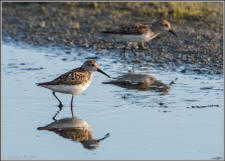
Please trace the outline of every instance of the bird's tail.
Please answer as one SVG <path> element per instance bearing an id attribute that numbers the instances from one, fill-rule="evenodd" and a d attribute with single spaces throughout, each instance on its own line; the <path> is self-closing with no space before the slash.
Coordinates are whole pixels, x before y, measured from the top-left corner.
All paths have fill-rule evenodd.
<path id="1" fill-rule="evenodd" d="M 48 83 L 49 82 L 45 82 L 41 83 L 34 83 L 38 86 L 47 85 Z"/>
<path id="2" fill-rule="evenodd" d="M 40 83 L 34 83 L 38 86 L 40 86 L 42 84 Z"/>

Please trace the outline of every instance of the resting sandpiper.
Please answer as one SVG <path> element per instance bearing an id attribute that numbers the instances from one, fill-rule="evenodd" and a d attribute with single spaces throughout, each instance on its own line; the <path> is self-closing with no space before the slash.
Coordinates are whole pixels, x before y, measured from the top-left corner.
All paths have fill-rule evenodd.
<path id="1" fill-rule="evenodd" d="M 176 33 L 172 30 L 170 23 L 166 20 L 159 20 L 154 23 L 150 24 L 149 23 L 145 24 L 139 24 L 127 25 L 119 26 L 119 28 L 115 29 L 111 29 L 103 31 L 101 32 L 103 33 L 111 35 L 112 37 L 118 41 L 133 42 L 145 42 L 149 41 L 153 39 L 163 32 L 166 31 L 167 31 L 176 36 L 177 37 Z"/>
<path id="2" fill-rule="evenodd" d="M 81 93 L 88 88 L 89 85 L 91 84 L 93 76 L 93 72 L 97 71 L 111 78 L 111 77 L 101 70 L 97 62 L 93 60 L 89 60 L 85 62 L 84 62 L 82 66 L 78 68 L 72 70 L 68 72 L 61 75 L 55 79 L 49 82 L 37 83 L 35 83 L 39 86 L 52 90 L 52 93 L 57 100 L 59 101 L 59 105 L 60 109 L 63 107 L 62 103 L 57 97 L 55 94 L 55 92 L 57 92 L 67 94 L 72 94 L 71 105 L 71 109 L 72 111 L 73 103 L 73 97 L 78 94 Z"/>

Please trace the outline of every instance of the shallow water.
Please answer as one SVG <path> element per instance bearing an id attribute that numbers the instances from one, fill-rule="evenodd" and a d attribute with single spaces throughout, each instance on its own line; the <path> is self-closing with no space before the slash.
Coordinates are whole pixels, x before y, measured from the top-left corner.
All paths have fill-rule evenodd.
<path id="1" fill-rule="evenodd" d="M 54 114 L 58 111 L 57 102 L 49 90 L 36 86 L 35 82 L 42 82 L 51 80 L 61 74 L 79 66 L 84 62 L 86 57 L 96 56 L 90 52 L 80 49 L 73 49 L 70 55 L 59 49 L 33 48 L 24 45 L 18 46 L 14 44 L 3 43 L 2 48 L 2 151 L 2 159 L 216 159 L 224 159 L 224 143 L 224 117 L 223 94 L 224 84 L 222 75 L 206 75 L 186 74 L 156 69 L 151 66 L 136 68 L 136 73 L 145 73 L 150 74 L 165 83 L 168 83 L 177 77 L 178 79 L 166 96 L 152 91 L 144 91 L 128 90 L 116 86 L 100 83 L 109 79 L 100 73 L 94 73 L 94 79 L 90 87 L 83 93 L 75 97 L 74 102 L 74 112 L 75 116 L 86 121 L 91 126 L 94 137 L 98 139 L 104 137 L 106 133 L 110 133 L 109 137 L 99 143 L 99 147 L 93 150 L 84 149 L 82 144 L 62 137 L 53 132 L 36 130 L 37 128 L 52 123 Z M 106 56 L 97 59 L 102 69 L 112 77 L 116 77 L 132 68 L 132 65 L 125 65 L 115 59 Z M 70 106 L 70 102 L 71 96 L 57 93 L 57 96 L 61 99 L 64 104 L 63 110 L 57 115 L 56 119 L 61 119 L 71 117 Z M 196 108 L 199 106 L 209 106 L 202 108 Z"/>

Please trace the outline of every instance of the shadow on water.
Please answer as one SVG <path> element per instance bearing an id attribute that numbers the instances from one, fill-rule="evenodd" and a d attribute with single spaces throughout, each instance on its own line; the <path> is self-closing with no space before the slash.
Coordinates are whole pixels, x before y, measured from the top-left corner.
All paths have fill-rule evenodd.
<path id="1" fill-rule="evenodd" d="M 61 107 L 55 114 L 53 117 L 53 119 L 54 121 L 46 125 L 46 126 L 36 128 L 39 130 L 46 130 L 51 131 L 63 137 L 64 138 L 70 139 L 76 142 L 80 142 L 83 146 L 85 148 L 90 150 L 95 149 L 99 146 L 100 141 L 101 141 L 109 137 L 110 134 L 108 133 L 103 137 L 99 139 L 95 139 L 93 135 L 93 132 L 91 127 L 85 120 L 77 118 L 77 117 L 73 115 L 73 110 L 71 110 L 72 116 L 72 117 L 65 118 L 57 120 L 55 118 L 60 112 L 62 109 Z"/>
<path id="2" fill-rule="evenodd" d="M 170 82 L 169 85 L 165 84 L 160 81 L 159 81 L 154 77 L 150 75 L 144 74 L 127 73 L 123 75 L 122 75 L 117 78 L 114 78 L 114 80 L 106 82 L 103 82 L 103 84 L 111 84 L 115 85 L 128 89 L 135 89 L 141 91 L 151 90 L 153 91 L 160 92 L 164 95 L 169 93 L 168 92 L 170 88 L 171 85 L 174 84 L 177 79 L 177 78 L 173 81 Z"/>

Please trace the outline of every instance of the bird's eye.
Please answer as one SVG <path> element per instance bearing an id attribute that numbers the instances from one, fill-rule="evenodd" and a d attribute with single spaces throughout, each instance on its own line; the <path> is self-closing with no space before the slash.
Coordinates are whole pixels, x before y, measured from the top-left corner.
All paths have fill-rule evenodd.
<path id="1" fill-rule="evenodd" d="M 94 67 L 94 64 L 92 64 L 92 67 Z"/>
<path id="2" fill-rule="evenodd" d="M 165 27 L 168 27 L 168 24 L 164 24 Z"/>

